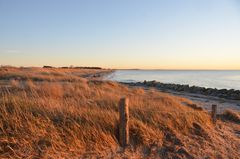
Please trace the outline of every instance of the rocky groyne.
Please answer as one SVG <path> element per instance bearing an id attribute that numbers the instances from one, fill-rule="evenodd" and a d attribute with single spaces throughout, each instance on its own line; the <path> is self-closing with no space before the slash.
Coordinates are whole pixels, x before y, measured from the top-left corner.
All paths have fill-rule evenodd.
<path id="1" fill-rule="evenodd" d="M 226 99 L 235 100 L 240 100 L 240 90 L 228 89 L 224 89 L 208 88 L 195 86 L 183 85 L 179 84 L 163 83 L 155 81 L 144 81 L 144 82 L 126 83 L 124 84 L 128 84 L 134 86 L 154 87 L 162 90 L 169 90 L 179 92 L 183 92 L 199 94 L 204 95 L 217 97 Z"/>

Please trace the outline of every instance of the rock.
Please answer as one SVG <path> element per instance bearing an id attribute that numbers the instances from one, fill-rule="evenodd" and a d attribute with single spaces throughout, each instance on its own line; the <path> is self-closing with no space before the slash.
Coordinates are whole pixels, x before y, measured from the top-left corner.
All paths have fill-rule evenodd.
<path id="1" fill-rule="evenodd" d="M 155 87 L 157 83 L 154 79 L 151 83 L 151 86 Z"/>
<path id="2" fill-rule="evenodd" d="M 220 89 L 219 92 L 221 94 L 227 94 L 228 92 L 228 90 L 226 89 Z"/>
<path id="3" fill-rule="evenodd" d="M 179 85 L 177 89 L 179 91 L 184 91 L 184 87 L 181 85 Z"/>
<path id="4" fill-rule="evenodd" d="M 213 89 L 212 90 L 212 91 L 210 95 L 212 96 L 216 96 L 218 94 L 217 91 L 219 91 L 215 88 Z"/>
<path id="5" fill-rule="evenodd" d="M 183 89 L 185 92 L 189 92 L 190 90 L 190 89 L 189 85 L 184 85 Z"/>

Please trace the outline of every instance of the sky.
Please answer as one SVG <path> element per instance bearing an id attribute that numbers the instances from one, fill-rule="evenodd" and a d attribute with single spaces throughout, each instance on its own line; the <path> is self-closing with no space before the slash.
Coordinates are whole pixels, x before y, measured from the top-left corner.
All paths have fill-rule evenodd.
<path id="1" fill-rule="evenodd" d="M 240 69 L 240 0 L 20 0 L 0 0 L 0 65 L 27 66 L 41 66 L 45 65 L 58 66 L 97 66 L 107 68 L 116 68 L 163 69 Z"/>

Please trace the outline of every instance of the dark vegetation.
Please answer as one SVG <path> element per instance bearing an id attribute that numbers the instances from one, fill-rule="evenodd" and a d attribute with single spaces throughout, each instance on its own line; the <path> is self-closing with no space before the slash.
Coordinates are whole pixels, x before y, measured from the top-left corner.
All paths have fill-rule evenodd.
<path id="1" fill-rule="evenodd" d="M 59 68 L 66 69 L 103 69 L 100 67 L 75 67 L 71 66 L 69 67 L 61 67 Z M 57 67 L 49 66 L 43 66 L 43 68 L 55 68 Z"/>

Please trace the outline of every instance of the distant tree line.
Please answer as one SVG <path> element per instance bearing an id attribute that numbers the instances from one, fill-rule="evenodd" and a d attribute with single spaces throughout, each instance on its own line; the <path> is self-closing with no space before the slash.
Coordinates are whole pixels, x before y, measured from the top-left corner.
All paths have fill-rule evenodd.
<path id="1" fill-rule="evenodd" d="M 71 66 L 69 67 L 59 67 L 57 68 L 68 69 L 103 69 L 100 67 L 77 67 Z M 43 68 L 55 68 L 57 67 L 49 66 L 43 66 Z"/>

